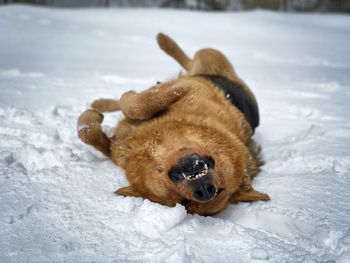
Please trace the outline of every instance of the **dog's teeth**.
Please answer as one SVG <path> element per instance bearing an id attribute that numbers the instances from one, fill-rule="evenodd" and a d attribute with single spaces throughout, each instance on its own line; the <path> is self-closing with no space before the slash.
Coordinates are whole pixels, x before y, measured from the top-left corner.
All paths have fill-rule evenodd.
<path id="1" fill-rule="evenodd" d="M 204 170 L 197 174 L 189 175 L 184 174 L 186 173 L 182 173 L 182 174 L 184 178 L 184 179 L 188 180 L 192 180 L 200 178 L 204 176 L 208 173 L 208 169 L 207 165 L 205 165 Z"/>

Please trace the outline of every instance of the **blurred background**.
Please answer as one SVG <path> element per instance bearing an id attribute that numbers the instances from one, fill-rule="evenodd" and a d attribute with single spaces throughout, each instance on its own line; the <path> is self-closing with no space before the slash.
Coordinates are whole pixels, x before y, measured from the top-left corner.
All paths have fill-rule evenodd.
<path id="1" fill-rule="evenodd" d="M 4 4 L 21 3 L 61 7 L 149 7 L 172 8 L 199 10 L 231 11 L 238 10 L 264 9 L 275 10 L 285 12 L 335 12 L 350 13 L 350 0 L 0 0 L 0 5 Z"/>

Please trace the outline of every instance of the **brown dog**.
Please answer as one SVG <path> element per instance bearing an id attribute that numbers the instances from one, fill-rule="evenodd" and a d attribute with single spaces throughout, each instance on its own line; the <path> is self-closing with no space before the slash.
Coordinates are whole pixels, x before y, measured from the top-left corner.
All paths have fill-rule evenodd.
<path id="1" fill-rule="evenodd" d="M 174 206 L 178 203 L 184 204 L 188 212 L 203 215 L 215 214 L 224 208 L 229 202 L 269 200 L 268 195 L 255 191 L 252 187 L 252 180 L 257 174 L 263 162 L 259 159 L 260 149 L 251 138 L 255 128 L 259 123 L 259 115 L 256 100 L 252 92 L 236 74 L 233 67 L 223 54 L 213 49 L 200 49 L 191 60 L 170 37 L 160 33 L 157 37 L 159 46 L 186 69 L 187 75 L 154 86 L 138 94 L 132 90 L 123 94 L 119 101 L 110 99 L 97 100 L 92 105 L 93 109 L 85 111 L 78 120 L 78 132 L 80 139 L 110 157 L 118 165 L 124 168 L 130 185 L 116 191 L 117 195 L 141 197 L 169 206 Z M 126 117 L 118 125 L 112 138 L 108 138 L 101 129 L 103 115 L 99 112 L 107 112 L 121 110 Z"/>

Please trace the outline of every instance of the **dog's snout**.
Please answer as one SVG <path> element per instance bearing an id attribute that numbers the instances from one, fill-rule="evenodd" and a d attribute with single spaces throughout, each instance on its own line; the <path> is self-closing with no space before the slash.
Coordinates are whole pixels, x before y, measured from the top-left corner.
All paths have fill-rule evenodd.
<path id="1" fill-rule="evenodd" d="M 217 191 L 216 188 L 210 181 L 206 180 L 199 180 L 193 184 L 193 198 L 199 201 L 203 202 L 211 200 L 216 194 Z"/>
<path id="2" fill-rule="evenodd" d="M 179 160 L 178 164 L 174 166 L 168 171 L 168 176 L 174 183 L 183 179 L 188 180 L 195 180 L 201 178 L 209 173 L 209 169 L 214 169 L 215 161 L 209 156 L 201 156 L 197 153 L 193 153 L 183 157 Z"/>

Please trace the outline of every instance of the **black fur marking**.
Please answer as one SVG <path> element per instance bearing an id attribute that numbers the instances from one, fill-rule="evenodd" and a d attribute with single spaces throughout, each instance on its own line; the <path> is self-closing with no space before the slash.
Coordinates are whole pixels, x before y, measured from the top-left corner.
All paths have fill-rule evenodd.
<path id="1" fill-rule="evenodd" d="M 244 114 L 245 118 L 251 126 L 253 133 L 255 129 L 259 124 L 259 112 L 258 107 L 253 100 L 244 93 L 239 87 L 239 85 L 224 77 L 217 75 L 198 75 L 198 77 L 202 77 L 210 81 L 217 87 L 223 91 L 227 99 Z"/>
<path id="2" fill-rule="evenodd" d="M 186 206 L 189 202 L 189 200 L 187 199 L 183 199 L 180 203 L 181 205 Z"/>

